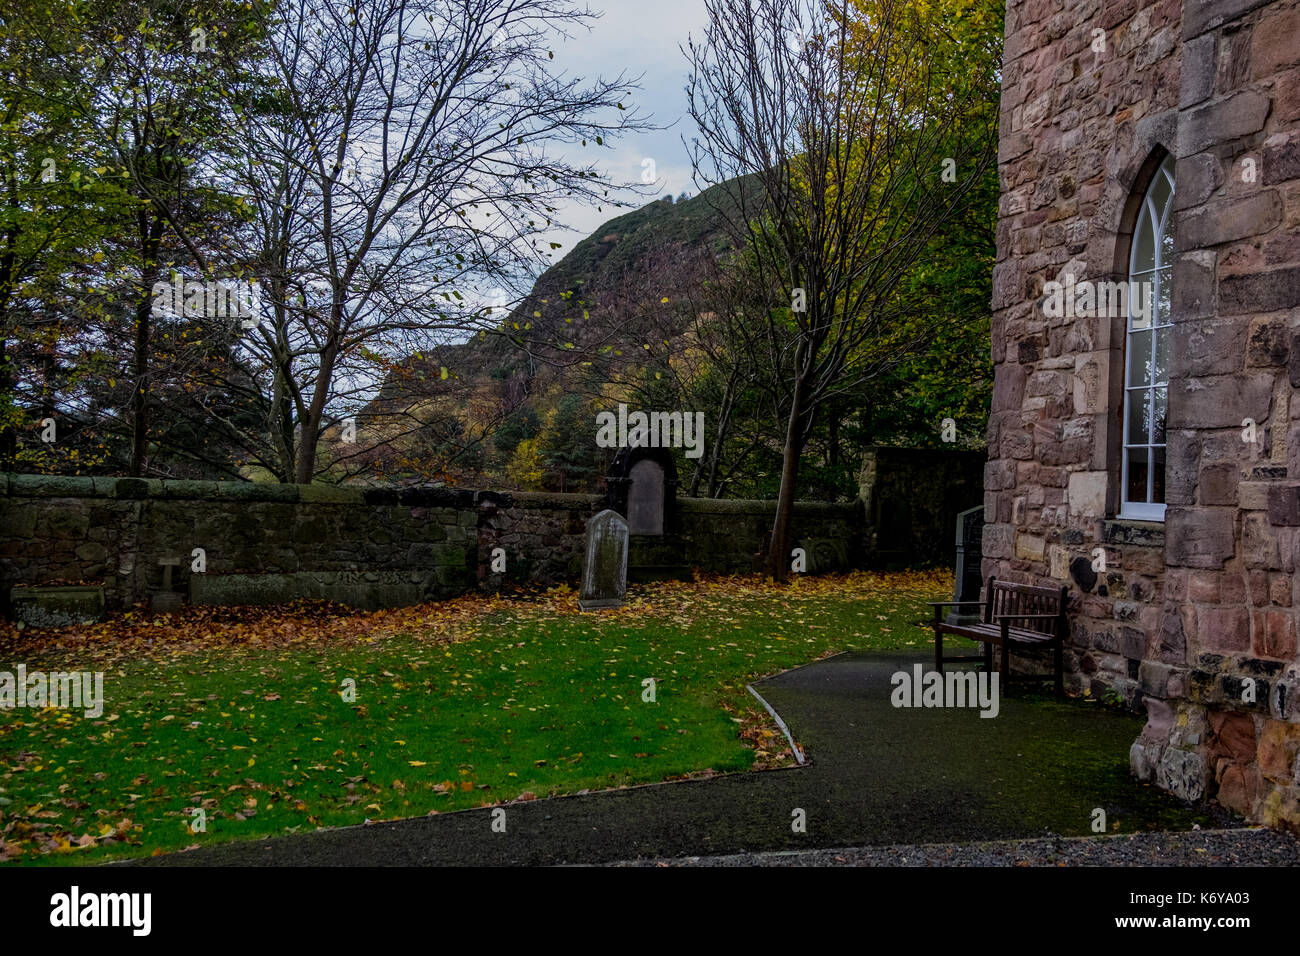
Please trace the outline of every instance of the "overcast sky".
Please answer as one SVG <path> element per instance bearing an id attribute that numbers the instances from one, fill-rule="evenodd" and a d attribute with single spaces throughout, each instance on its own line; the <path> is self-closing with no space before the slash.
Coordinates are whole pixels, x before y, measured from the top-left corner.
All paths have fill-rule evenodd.
<path id="1" fill-rule="evenodd" d="M 653 195 L 633 199 L 633 207 L 602 209 L 573 204 L 561 208 L 559 220 L 577 231 L 542 237 L 541 241 L 562 242 L 552 261 L 556 261 L 604 222 L 662 195 L 699 192 L 692 182 L 689 158 L 681 141 L 684 134 L 689 141 L 694 127 L 686 112 L 685 86 L 688 73 L 687 62 L 680 49 L 691 33 L 699 37 L 707 20 L 703 0 L 587 0 L 592 11 L 602 15 L 591 22 L 592 32 L 581 30 L 556 49 L 557 66 L 571 76 L 612 78 L 625 70 L 630 78 L 641 74 L 640 89 L 629 99 L 642 114 L 652 114 L 652 123 L 664 128 L 626 137 L 597 148 L 592 143 L 574 159 L 593 158 L 613 180 L 640 182 L 644 159 L 653 159 L 658 179 Z"/>

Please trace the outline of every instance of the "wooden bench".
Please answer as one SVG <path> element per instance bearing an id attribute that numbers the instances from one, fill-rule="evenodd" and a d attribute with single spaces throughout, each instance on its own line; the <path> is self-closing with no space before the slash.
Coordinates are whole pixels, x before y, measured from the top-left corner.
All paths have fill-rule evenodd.
<path id="1" fill-rule="evenodd" d="M 935 664 L 942 674 L 944 663 L 982 661 L 987 671 L 992 669 L 992 647 L 1001 647 L 999 670 L 1001 687 L 1006 688 L 1010 682 L 1009 660 L 1011 646 L 1053 648 L 1055 691 L 1060 696 L 1063 692 L 1063 645 L 1069 627 L 1066 616 L 1068 587 L 1041 587 L 1003 582 L 990 575 L 982 602 L 926 602 L 934 608 Z M 984 647 L 982 656 L 944 657 L 943 650 L 943 634 L 950 634 L 982 642 Z M 982 609 L 980 621 L 971 623 L 950 623 L 942 619 L 942 609 L 950 607 L 978 607 Z"/>

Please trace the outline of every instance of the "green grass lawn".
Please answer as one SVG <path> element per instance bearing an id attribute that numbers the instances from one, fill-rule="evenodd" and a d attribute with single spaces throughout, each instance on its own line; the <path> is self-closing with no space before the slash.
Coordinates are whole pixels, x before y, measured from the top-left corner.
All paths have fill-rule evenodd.
<path id="1" fill-rule="evenodd" d="M 7 634 L 0 648 L 0 670 L 105 669 L 105 708 L 98 720 L 56 709 L 0 711 L 0 860 L 90 863 L 224 841 L 457 810 L 513 800 L 660 781 L 694 773 L 742 771 L 777 758 L 787 746 L 743 687 L 753 680 L 840 650 L 929 645 L 923 603 L 951 592 L 942 576 L 858 575 L 801 580 L 783 590 L 746 577 L 634 588 L 631 605 L 616 612 L 577 615 L 575 595 L 565 589 L 530 600 L 469 599 L 439 628 L 420 626 L 441 613 L 435 605 L 408 615 L 394 633 L 343 641 L 313 639 L 310 626 L 286 638 L 282 619 L 267 616 L 267 642 L 244 630 L 179 641 L 185 624 L 141 620 L 112 640 L 44 638 L 33 649 L 30 634 Z M 205 811 L 206 831 L 192 832 L 195 808 Z M 655 701 L 646 702 L 646 678 L 654 678 Z M 364 631 L 366 615 L 343 619 Z M 113 642 L 129 633 L 129 652 Z M 352 681 L 356 700 L 344 699 Z"/>

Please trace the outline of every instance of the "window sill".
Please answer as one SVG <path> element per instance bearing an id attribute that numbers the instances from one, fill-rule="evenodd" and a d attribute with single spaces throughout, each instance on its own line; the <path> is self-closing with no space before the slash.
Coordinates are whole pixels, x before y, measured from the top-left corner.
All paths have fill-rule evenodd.
<path id="1" fill-rule="evenodd" d="M 1163 520 L 1141 519 L 1126 517 L 1117 517 L 1103 520 L 1102 525 L 1102 541 L 1107 544 L 1153 547 L 1163 548 L 1165 543 L 1165 524 Z"/>

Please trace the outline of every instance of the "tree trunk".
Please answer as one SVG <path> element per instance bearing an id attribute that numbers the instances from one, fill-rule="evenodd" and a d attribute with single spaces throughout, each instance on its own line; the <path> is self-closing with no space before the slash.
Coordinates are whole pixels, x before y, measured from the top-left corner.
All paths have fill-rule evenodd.
<path id="1" fill-rule="evenodd" d="M 151 330 L 152 288 L 157 276 L 157 264 L 149 261 L 141 271 L 142 287 L 136 306 L 133 369 L 134 386 L 131 401 L 132 435 L 132 449 L 129 475 L 135 477 L 141 476 L 147 463 L 148 435 L 148 382 L 149 354 Z"/>
<path id="2" fill-rule="evenodd" d="M 783 453 L 782 473 L 770 543 L 765 563 L 765 573 L 776 581 L 786 582 L 789 572 L 789 544 L 800 456 L 805 438 L 805 431 L 803 427 L 806 370 L 800 369 L 794 385 Z"/>
<path id="3" fill-rule="evenodd" d="M 10 369 L 10 362 L 7 351 L 8 338 L 0 333 L 0 410 L 5 413 L 4 421 L 0 423 L 0 470 L 9 471 L 15 470 L 17 434 L 11 423 L 10 416 L 14 414 L 13 403 L 13 381 Z"/>
<path id="4" fill-rule="evenodd" d="M 283 332 L 287 323 L 285 300 L 287 290 L 282 280 L 272 279 L 271 284 L 274 329 L 269 346 L 274 372 L 272 395 L 268 413 L 268 428 L 279 459 L 279 479 L 281 483 L 293 483 L 296 477 L 292 383 L 292 363 Z"/>
<path id="5" fill-rule="evenodd" d="M 280 460 L 279 477 L 282 483 L 292 482 L 295 477 L 296 466 L 293 455 L 294 448 L 293 435 L 292 408 L 286 380 L 287 376 L 282 365 L 277 361 L 274 378 L 269 427 Z"/>
<path id="6" fill-rule="evenodd" d="M 302 423 L 302 432 L 299 444 L 299 452 L 295 480 L 299 484 L 310 484 L 315 474 L 316 454 L 327 395 L 332 378 L 332 371 L 335 360 L 335 347 L 328 344 L 321 354 L 321 365 L 316 378 L 316 385 L 306 419 Z"/>
<path id="7" fill-rule="evenodd" d="M 132 361 L 134 384 L 131 401 L 132 435 L 132 449 L 129 475 L 139 478 L 143 473 L 147 463 L 149 417 L 148 412 L 148 378 L 153 300 L 153 287 L 158 278 L 159 268 L 158 255 L 165 226 L 164 220 L 159 216 L 151 217 L 147 211 L 141 211 L 138 218 L 141 259 L 141 286 L 136 305 L 135 324 L 135 337 Z"/>
<path id="8" fill-rule="evenodd" d="M 829 420 L 829 432 L 828 465 L 833 468 L 839 465 L 841 461 L 840 444 L 840 427 L 841 417 L 836 413 L 837 409 L 832 406 L 828 408 Z"/>
<path id="9" fill-rule="evenodd" d="M 733 393 L 737 374 L 734 368 L 726 386 L 713 441 L 711 445 L 707 471 L 708 479 L 706 485 L 708 498 L 716 498 L 718 464 L 727 430 L 733 402 Z M 701 480 L 705 472 L 704 468 L 697 468 L 693 481 L 690 493 L 692 497 L 698 497 L 698 491 Z"/>

